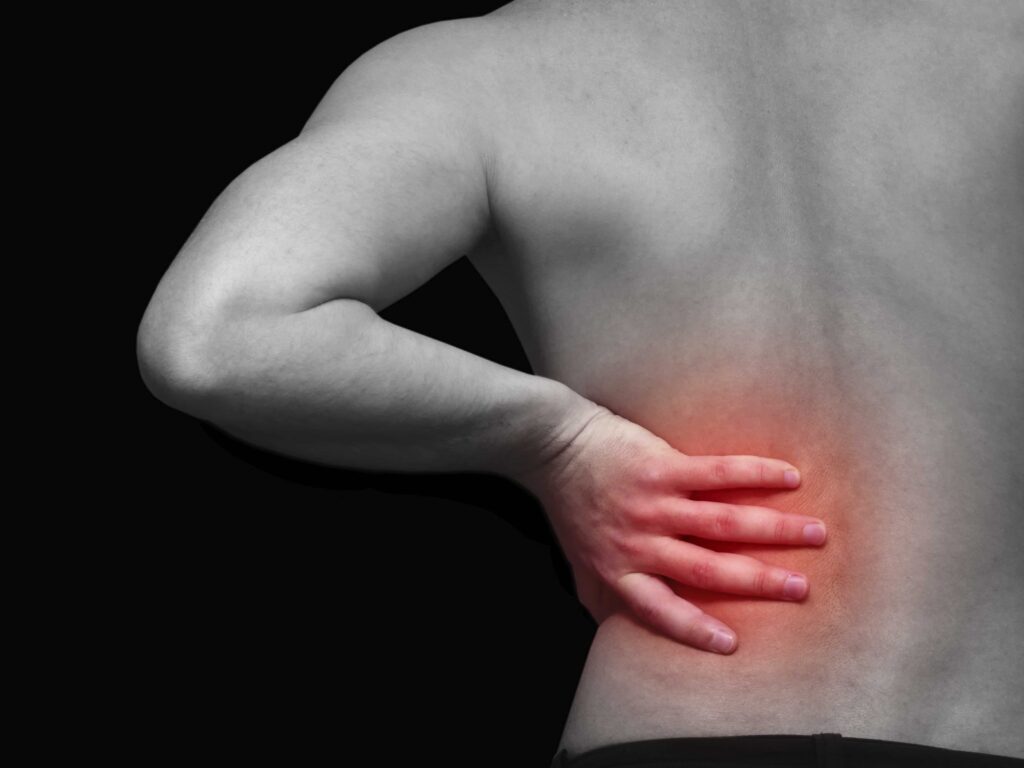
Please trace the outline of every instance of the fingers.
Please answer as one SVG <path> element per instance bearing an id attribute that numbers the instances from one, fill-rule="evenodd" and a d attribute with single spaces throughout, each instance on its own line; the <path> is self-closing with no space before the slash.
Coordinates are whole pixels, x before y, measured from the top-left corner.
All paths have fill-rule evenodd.
<path id="1" fill-rule="evenodd" d="M 679 533 L 714 540 L 785 545 L 822 545 L 826 537 L 826 529 L 822 520 L 809 516 L 783 512 L 765 507 L 736 505 L 700 500 L 679 499 L 672 502 L 665 513 L 665 523 L 672 530 Z"/>
<path id="2" fill-rule="evenodd" d="M 806 596 L 808 589 L 806 577 L 790 570 L 766 564 L 752 557 L 738 554 L 717 552 L 683 541 L 662 537 L 650 550 L 651 560 L 649 570 L 685 584 L 709 591 L 752 596 L 771 599 L 800 600 Z"/>
<path id="3" fill-rule="evenodd" d="M 686 456 L 679 461 L 677 470 L 673 474 L 673 481 L 688 490 L 710 490 L 732 488 L 776 487 L 793 488 L 800 484 L 799 472 L 790 464 L 782 460 L 743 455 L 723 456 Z"/>
<path id="4" fill-rule="evenodd" d="M 728 627 L 677 595 L 670 587 L 657 577 L 648 574 L 635 572 L 627 574 L 619 579 L 617 583 L 623 599 L 641 621 L 674 640 L 699 649 L 720 653 L 731 653 L 736 647 L 736 636 Z"/>

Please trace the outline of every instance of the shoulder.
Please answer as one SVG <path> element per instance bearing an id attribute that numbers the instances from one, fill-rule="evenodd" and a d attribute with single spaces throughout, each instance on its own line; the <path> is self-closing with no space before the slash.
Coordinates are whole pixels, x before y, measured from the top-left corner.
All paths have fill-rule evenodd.
<path id="1" fill-rule="evenodd" d="M 460 123 L 467 126 L 486 117 L 489 99 L 496 96 L 495 85 L 501 79 L 503 21 L 484 17 L 472 17 L 434 22 L 409 29 L 377 44 L 360 55 L 340 73 L 313 112 L 302 130 L 355 115 L 401 116 L 407 118 L 419 115 L 448 124 Z"/>
<path id="2" fill-rule="evenodd" d="M 364 126 L 366 133 L 394 139 L 397 144 L 424 144 L 431 152 L 476 158 L 490 175 L 504 139 L 538 89 L 535 55 L 538 45 L 538 29 L 544 27 L 544 18 L 552 14 L 552 8 L 535 8 L 536 0 L 516 0 L 485 16 L 445 20 L 414 27 L 376 44 L 357 57 L 336 78 L 303 126 L 302 133 L 334 125 Z"/>

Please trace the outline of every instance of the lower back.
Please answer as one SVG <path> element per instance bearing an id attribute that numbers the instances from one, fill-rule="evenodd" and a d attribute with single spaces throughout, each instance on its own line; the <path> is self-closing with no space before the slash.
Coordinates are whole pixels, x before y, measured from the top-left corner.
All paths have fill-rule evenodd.
<path id="1" fill-rule="evenodd" d="M 824 548 L 792 548 L 700 542 L 716 550 L 739 552 L 806 573 L 811 586 L 807 600 L 795 603 L 704 593 L 670 581 L 677 593 L 735 628 L 740 647 L 729 657 L 698 651 L 658 635 L 626 613 L 613 615 L 598 628 L 562 739 L 570 754 L 607 743 L 648 738 L 735 734 L 828 732 L 1024 757 L 1024 743 L 1017 726 L 1024 701 L 1024 677 L 1014 640 L 1024 629 L 1021 588 L 1021 503 L 1014 495 L 1013 452 L 993 447 L 1005 433 L 994 412 L 978 421 L 979 399 L 942 400 L 924 384 L 919 393 L 877 400 L 892 379 L 882 376 L 859 403 L 800 377 L 789 391 L 804 395 L 787 400 L 785 388 L 758 381 L 743 398 L 734 384 L 715 387 L 713 379 L 642 413 L 622 402 L 619 407 L 688 455 L 745 453 L 783 458 L 801 468 L 803 483 L 797 491 L 734 491 L 694 493 L 693 497 L 756 505 L 820 516 L 830 529 Z"/>

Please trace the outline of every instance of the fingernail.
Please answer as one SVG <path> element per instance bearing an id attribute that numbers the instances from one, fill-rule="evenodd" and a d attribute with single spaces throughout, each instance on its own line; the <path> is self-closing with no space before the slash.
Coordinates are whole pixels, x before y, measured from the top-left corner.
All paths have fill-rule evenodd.
<path id="1" fill-rule="evenodd" d="M 796 600 L 801 598 L 807 593 L 807 583 L 805 577 L 794 574 L 788 577 L 784 583 L 783 590 L 783 596 L 787 598 Z"/>
<path id="2" fill-rule="evenodd" d="M 819 523 L 807 524 L 803 529 L 803 538 L 806 543 L 814 545 L 822 544 L 825 540 L 826 536 L 826 531 L 824 526 Z"/>
<path id="3" fill-rule="evenodd" d="M 720 629 L 715 629 L 710 644 L 710 648 L 715 651 L 721 653 L 727 653 L 731 652 L 735 645 L 735 636 L 730 632 Z"/>
<path id="4" fill-rule="evenodd" d="M 800 476 L 798 471 L 794 469 L 789 469 L 784 471 L 784 478 L 787 485 L 792 486 L 798 485 L 800 481 Z"/>

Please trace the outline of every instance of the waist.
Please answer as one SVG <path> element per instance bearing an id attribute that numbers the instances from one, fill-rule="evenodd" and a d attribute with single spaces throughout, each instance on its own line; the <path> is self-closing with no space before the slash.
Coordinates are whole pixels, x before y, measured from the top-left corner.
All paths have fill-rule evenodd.
<path id="1" fill-rule="evenodd" d="M 703 737 L 652 739 L 616 743 L 570 756 L 565 749 L 558 751 L 550 768 L 606 768 L 644 763 L 675 764 L 699 760 L 701 765 L 737 766 L 739 760 L 744 766 L 766 765 L 817 768 L 824 766 L 846 766 L 850 768 L 895 768 L 908 765 L 976 766 L 1022 765 L 1017 757 L 996 755 L 991 752 L 952 750 L 911 743 L 852 737 L 833 732 L 808 734 L 763 734 L 726 737 Z"/>
<path id="2" fill-rule="evenodd" d="M 1024 674 L 1010 649 L 1014 642 L 982 637 L 964 649 L 961 638 L 945 638 L 881 625 L 875 643 L 852 642 L 843 634 L 817 654 L 787 656 L 778 647 L 767 653 L 722 656 L 689 649 L 653 633 L 629 614 L 615 613 L 602 623 L 594 638 L 559 745 L 574 754 L 612 744 L 647 739 L 717 737 L 750 734 L 803 734 L 834 732 L 857 738 L 897 741 L 950 749 L 989 752 L 1024 757 L 1024 738 L 1019 730 Z"/>

